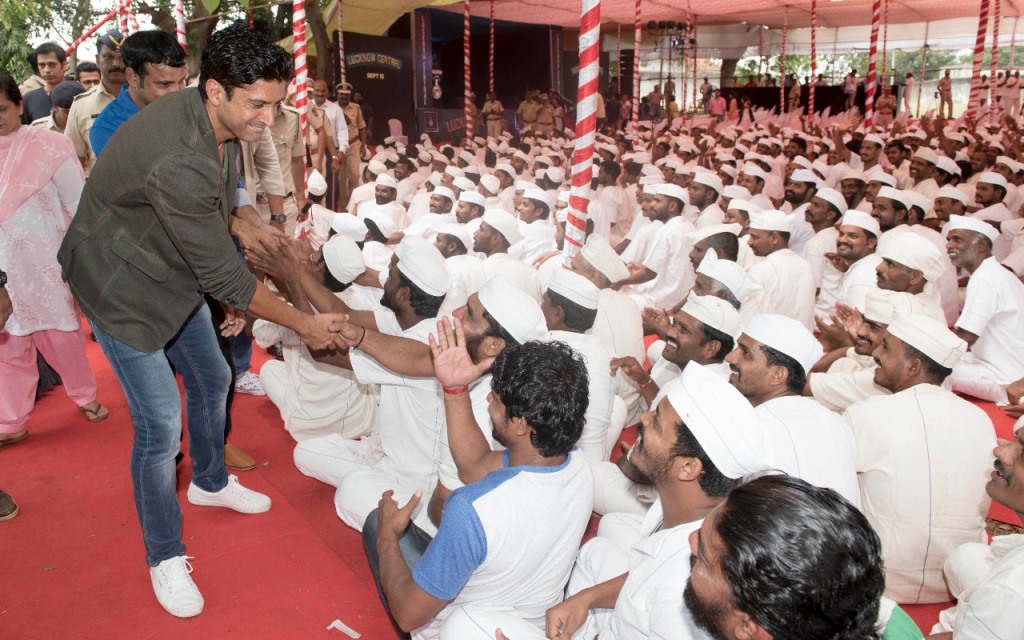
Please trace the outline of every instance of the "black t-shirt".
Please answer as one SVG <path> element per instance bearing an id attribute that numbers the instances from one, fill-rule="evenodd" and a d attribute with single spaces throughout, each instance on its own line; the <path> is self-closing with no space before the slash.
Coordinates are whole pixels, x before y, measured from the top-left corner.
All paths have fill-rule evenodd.
<path id="1" fill-rule="evenodd" d="M 23 97 L 23 108 L 22 124 L 29 124 L 38 119 L 50 115 L 52 110 L 52 103 L 48 94 L 43 88 L 39 88 L 26 93 Z"/>

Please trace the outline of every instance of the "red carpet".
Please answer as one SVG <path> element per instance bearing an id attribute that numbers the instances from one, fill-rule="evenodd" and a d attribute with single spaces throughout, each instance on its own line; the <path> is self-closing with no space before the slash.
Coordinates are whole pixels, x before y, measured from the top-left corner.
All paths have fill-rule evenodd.
<path id="1" fill-rule="evenodd" d="M 333 489 L 299 474 L 292 461 L 293 441 L 280 425 L 279 415 L 266 398 L 235 396 L 233 441 L 260 463 L 256 470 L 238 474 L 245 485 L 272 496 L 273 507 L 267 514 L 249 515 L 189 505 L 184 496 L 191 473 L 187 458 L 179 469 L 179 495 L 184 517 L 183 536 L 195 570 L 193 576 L 207 601 L 203 615 L 183 621 L 166 614 L 153 597 L 132 495 L 129 466 L 132 431 L 124 397 L 97 344 L 89 342 L 89 356 L 100 383 L 100 399 L 112 412 L 108 421 L 88 424 L 58 386 L 39 401 L 28 426 L 32 436 L 22 443 L 0 450 L 0 486 L 14 497 L 21 509 L 17 518 L 0 524 L 4 578 L 0 582 L 0 638 L 35 638 L 218 638 L 234 635 L 257 638 L 348 638 L 338 631 L 325 629 L 337 618 L 369 640 L 396 638 L 381 607 L 358 534 L 338 521 L 332 505 Z"/>
<path id="2" fill-rule="evenodd" d="M 0 486 L 14 497 L 22 510 L 17 518 L 0 524 L 4 576 L 0 584 L 0 638 L 179 638 L 186 634 L 214 639 L 234 634 L 257 638 L 346 638 L 341 632 L 326 629 L 337 618 L 370 640 L 395 638 L 378 599 L 358 534 L 338 521 L 332 505 L 333 488 L 304 477 L 295 469 L 291 456 L 294 443 L 281 426 L 279 414 L 265 397 L 235 396 L 233 441 L 260 463 L 256 470 L 239 474 L 245 485 L 272 496 L 271 512 L 253 516 L 189 505 L 183 496 L 191 475 L 187 459 L 179 469 L 179 496 L 184 516 L 184 537 L 195 568 L 194 578 L 207 599 L 204 614 L 182 621 L 165 613 L 152 594 L 130 483 L 129 465 L 132 431 L 124 397 L 97 344 L 90 342 L 86 348 L 100 384 L 100 399 L 112 412 L 108 421 L 88 424 L 59 387 L 40 399 L 28 426 L 32 435 L 27 441 L 0 451 Z M 906 607 L 921 629 L 928 631 L 946 604 Z M 993 417 L 999 437 L 1010 438 L 1013 422 L 992 405 L 979 404 Z M 1016 515 L 994 504 L 991 517 L 1019 525 Z M 267 357 L 257 349 L 257 368 Z"/>

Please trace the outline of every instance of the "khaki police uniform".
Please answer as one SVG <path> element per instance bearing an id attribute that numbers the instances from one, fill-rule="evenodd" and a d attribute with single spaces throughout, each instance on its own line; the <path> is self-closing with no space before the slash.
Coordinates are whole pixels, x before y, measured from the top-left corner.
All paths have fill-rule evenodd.
<path id="1" fill-rule="evenodd" d="M 497 138 L 503 133 L 503 114 L 504 108 L 501 102 L 495 99 L 484 102 L 482 112 L 486 127 L 488 137 Z"/>
<path id="2" fill-rule="evenodd" d="M 535 130 L 539 134 L 551 135 L 554 128 L 554 109 L 552 105 L 542 103 L 537 111 L 537 118 L 535 126 Z"/>
<path id="3" fill-rule="evenodd" d="M 348 132 L 348 148 L 345 153 L 344 173 L 338 172 L 339 184 L 343 198 L 347 200 L 354 188 L 359 184 L 360 168 L 362 151 L 361 134 L 367 127 L 361 109 L 358 104 L 350 101 L 348 105 L 342 108 L 347 122 Z M 348 181 L 346 189 L 345 182 L 346 176 Z"/>
<path id="4" fill-rule="evenodd" d="M 333 127 L 329 123 L 325 111 L 310 100 L 308 104 L 306 141 L 312 162 L 312 167 L 317 169 L 322 174 L 326 173 L 324 165 L 324 156 L 319 146 L 323 142 L 325 151 L 327 147 L 326 140 L 321 141 L 319 132 L 322 127 L 328 137 L 333 135 Z"/>
<path id="5" fill-rule="evenodd" d="M 20 85 L 19 84 L 19 89 L 23 97 L 27 93 L 36 89 L 43 88 L 47 86 L 45 81 L 40 76 L 33 74 Z"/>
<path id="6" fill-rule="evenodd" d="M 116 95 L 107 92 L 102 83 L 95 87 L 77 96 L 70 108 L 65 133 L 71 140 L 77 155 L 81 161 L 84 171 L 87 177 L 95 161 L 89 134 L 97 116 L 105 107 L 116 99 Z"/>
<path id="7" fill-rule="evenodd" d="M 33 126 L 42 126 L 47 128 L 55 132 L 59 133 L 63 133 L 57 126 L 53 119 L 52 114 L 35 120 L 30 124 Z"/>
<path id="8" fill-rule="evenodd" d="M 522 127 L 522 131 L 531 130 L 536 126 L 538 112 L 540 105 L 535 101 L 531 99 L 522 101 L 518 109 L 518 114 Z"/>
<path id="9" fill-rule="evenodd" d="M 284 204 L 284 213 L 287 217 L 284 227 L 285 233 L 290 237 L 293 233 L 297 222 L 298 208 L 294 195 L 304 189 L 304 184 L 296 185 L 292 173 L 292 163 L 294 158 L 300 158 L 304 165 L 305 150 L 302 139 L 299 112 L 291 107 L 283 105 L 270 129 L 272 139 L 276 150 L 282 178 L 287 192 Z M 257 209 L 262 216 L 270 217 L 269 205 L 257 205 Z"/>

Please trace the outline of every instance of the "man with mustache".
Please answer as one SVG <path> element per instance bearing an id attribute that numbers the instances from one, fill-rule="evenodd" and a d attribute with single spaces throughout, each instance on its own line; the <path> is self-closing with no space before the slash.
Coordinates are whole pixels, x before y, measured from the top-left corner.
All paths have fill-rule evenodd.
<path id="1" fill-rule="evenodd" d="M 126 81 L 126 70 L 122 57 L 121 48 L 126 37 L 116 29 L 110 29 L 97 39 L 97 64 L 102 79 L 99 85 L 77 97 L 70 107 L 65 133 L 71 140 L 87 177 L 90 173 L 95 157 L 90 139 L 90 132 L 96 118 L 105 107 L 116 99 Z"/>
<path id="2" fill-rule="evenodd" d="M 852 437 L 837 416 L 812 399 L 800 395 L 805 387 L 807 372 L 822 356 L 822 348 L 808 329 L 792 318 L 773 314 L 755 316 L 746 326 L 737 340 L 736 348 L 724 358 L 731 370 L 729 381 L 755 408 L 755 412 L 765 429 L 775 468 L 801 478 L 815 485 L 834 489 L 855 505 L 859 505 Z"/>
<path id="3" fill-rule="evenodd" d="M 882 557 L 886 570 L 886 595 L 899 603 L 916 604 L 948 601 L 949 597 L 942 574 L 942 565 L 958 545 L 983 539 L 989 502 L 984 493 L 995 435 L 992 424 L 984 410 L 940 387 L 967 349 L 966 343 L 948 330 L 944 323 L 922 314 L 909 314 L 890 323 L 873 355 L 877 365 L 873 381 L 893 394 L 872 397 L 852 405 L 842 416 L 856 440 L 857 463 L 863 511 L 882 540 Z"/>
<path id="4" fill-rule="evenodd" d="M 944 570 L 947 582 L 958 601 L 956 606 L 940 613 L 939 621 L 932 630 L 929 640 L 950 640 L 954 637 L 967 638 L 981 637 L 1010 638 L 1024 628 L 1024 593 L 1021 588 L 1024 583 L 1024 535 L 1003 535 L 993 538 L 991 546 L 975 542 L 962 545 L 947 560 Z M 1001 442 L 993 451 L 995 458 L 991 477 L 986 486 L 986 492 L 993 500 L 1017 513 L 1018 518 L 1024 519 L 1024 419 L 1019 419 L 1014 427 L 1014 440 Z"/>

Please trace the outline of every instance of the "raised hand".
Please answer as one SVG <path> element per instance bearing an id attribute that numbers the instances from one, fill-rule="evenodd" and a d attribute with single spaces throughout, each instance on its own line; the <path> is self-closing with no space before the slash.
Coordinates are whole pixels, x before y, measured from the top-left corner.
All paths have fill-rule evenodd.
<path id="1" fill-rule="evenodd" d="M 429 343 L 433 356 L 434 372 L 442 387 L 449 388 L 465 387 L 480 377 L 489 369 L 495 358 L 487 358 L 481 362 L 475 364 L 466 347 L 466 341 L 461 321 L 457 318 L 450 319 L 446 317 L 437 322 L 437 335 L 429 335 Z"/>

